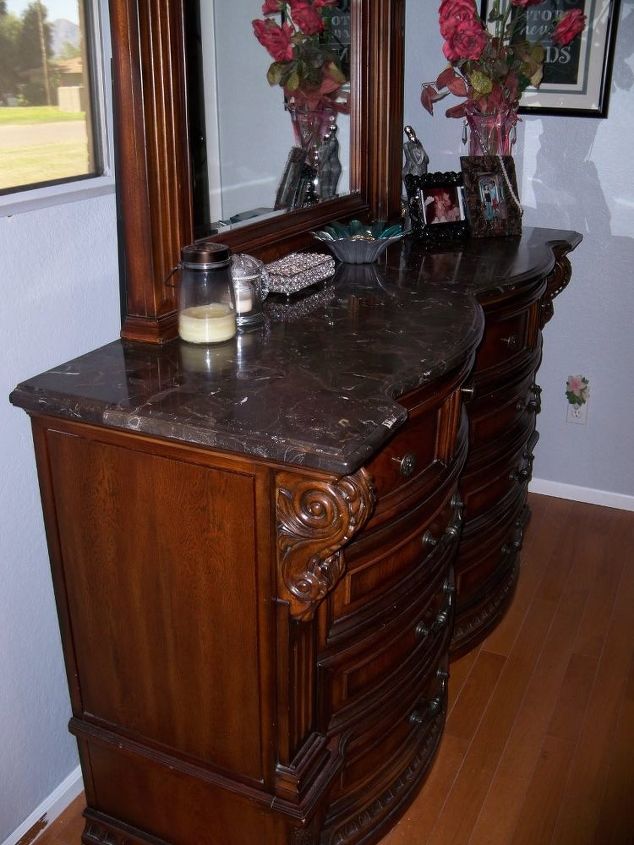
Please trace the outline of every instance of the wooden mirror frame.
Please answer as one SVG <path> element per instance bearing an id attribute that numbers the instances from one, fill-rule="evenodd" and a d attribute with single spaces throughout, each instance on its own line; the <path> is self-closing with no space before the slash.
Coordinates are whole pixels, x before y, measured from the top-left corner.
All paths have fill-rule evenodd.
<path id="1" fill-rule="evenodd" d="M 165 285 L 168 275 L 179 260 L 181 247 L 193 241 L 194 236 L 188 129 L 184 18 L 189 0 L 109 0 L 112 36 L 117 198 L 123 325 L 121 335 L 126 339 L 155 343 L 167 342 L 177 335 L 174 288 Z M 310 230 L 336 218 L 359 216 L 393 219 L 400 215 L 401 193 L 405 0 L 353 0 L 353 101 L 359 105 L 351 113 L 351 194 L 307 208 L 242 226 L 217 237 L 236 251 L 248 251 L 266 260 L 311 244 Z"/>

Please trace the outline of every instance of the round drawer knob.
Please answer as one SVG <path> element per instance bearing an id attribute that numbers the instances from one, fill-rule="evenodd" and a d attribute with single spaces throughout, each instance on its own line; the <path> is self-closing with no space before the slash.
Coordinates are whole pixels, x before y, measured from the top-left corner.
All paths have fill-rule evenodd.
<path id="1" fill-rule="evenodd" d="M 431 630 L 425 623 L 421 621 L 416 625 L 415 632 L 416 639 L 423 640 L 429 636 Z"/>
<path id="2" fill-rule="evenodd" d="M 399 464 L 399 471 L 401 475 L 406 478 L 412 475 L 415 470 L 417 461 L 415 453 L 408 453 L 401 458 L 395 458 L 391 459 Z"/>
<path id="3" fill-rule="evenodd" d="M 436 628 L 439 629 L 444 627 L 449 623 L 450 616 L 447 610 L 441 610 L 436 617 L 435 624 Z"/>

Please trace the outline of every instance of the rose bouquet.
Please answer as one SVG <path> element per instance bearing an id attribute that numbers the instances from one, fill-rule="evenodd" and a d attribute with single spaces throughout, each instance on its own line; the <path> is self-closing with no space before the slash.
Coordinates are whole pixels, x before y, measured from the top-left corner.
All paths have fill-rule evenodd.
<path id="1" fill-rule="evenodd" d="M 474 0 L 442 0 L 439 10 L 440 31 L 444 41 L 443 52 L 450 64 L 439 76 L 435 82 L 423 85 L 421 100 L 423 106 L 432 114 L 434 103 L 450 93 L 466 99 L 462 102 L 448 109 L 446 113 L 447 117 L 464 117 L 470 113 L 491 114 L 505 110 L 516 114 L 523 91 L 529 86 L 538 87 L 542 80 L 545 51 L 541 45 L 527 40 L 525 33 L 525 17 L 520 13 L 531 6 L 539 5 L 543 0 L 512 0 L 503 8 L 500 0 L 494 0 L 487 21 L 488 27 L 479 19 Z M 569 45 L 584 30 L 586 18 L 579 9 L 566 12 L 555 24 L 550 37 L 559 46 Z"/>
<path id="2" fill-rule="evenodd" d="M 347 92 L 342 92 L 342 87 L 348 81 L 335 54 L 323 42 L 321 36 L 328 27 L 327 8 L 337 6 L 339 0 L 265 0 L 261 10 L 265 20 L 256 19 L 252 23 L 256 38 L 267 50 L 274 60 L 267 71 L 268 84 L 281 86 L 288 99 L 298 106 L 313 109 L 327 107 L 346 114 L 349 109 Z M 271 16 L 283 13 L 283 22 L 277 23 Z"/>

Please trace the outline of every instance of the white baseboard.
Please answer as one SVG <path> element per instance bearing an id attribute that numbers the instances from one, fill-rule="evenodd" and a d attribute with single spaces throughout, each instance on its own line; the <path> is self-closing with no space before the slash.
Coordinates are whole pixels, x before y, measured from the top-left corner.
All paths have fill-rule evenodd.
<path id="1" fill-rule="evenodd" d="M 41 818 L 46 817 L 47 827 L 56 819 L 83 790 L 83 781 L 80 766 L 71 772 L 68 776 L 29 816 L 1 845 L 16 845 Z"/>
<path id="2" fill-rule="evenodd" d="M 618 509 L 630 511 L 634 511 L 634 496 L 616 493 L 534 478 L 529 485 L 529 491 L 533 493 Z"/>

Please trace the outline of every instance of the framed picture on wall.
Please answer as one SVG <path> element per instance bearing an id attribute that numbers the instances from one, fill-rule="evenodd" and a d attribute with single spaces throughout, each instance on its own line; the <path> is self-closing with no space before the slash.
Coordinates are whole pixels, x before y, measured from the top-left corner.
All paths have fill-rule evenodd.
<path id="1" fill-rule="evenodd" d="M 521 234 L 521 223 L 522 211 L 518 195 L 513 156 L 463 156 L 461 162 L 466 202 L 472 237 L 491 237 L 517 235 Z"/>
<path id="2" fill-rule="evenodd" d="M 511 19 L 517 21 L 515 35 L 517 39 L 541 44 L 545 51 L 544 76 L 539 88 L 529 86 L 522 95 L 519 112 L 527 114 L 559 114 L 571 116 L 606 117 L 607 113 L 620 0 L 543 0 L 532 5 L 512 7 Z M 567 46 L 559 46 L 553 42 L 550 36 L 557 21 L 564 13 L 576 9 L 586 15 L 587 25 L 582 35 Z M 498 4 L 501 12 L 507 10 L 511 0 L 481 0 L 481 14 L 485 21 Z"/>

